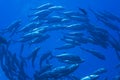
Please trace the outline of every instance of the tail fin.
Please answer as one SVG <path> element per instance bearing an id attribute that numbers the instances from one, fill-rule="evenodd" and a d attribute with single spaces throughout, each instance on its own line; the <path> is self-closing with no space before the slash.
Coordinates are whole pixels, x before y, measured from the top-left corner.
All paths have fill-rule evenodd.
<path id="1" fill-rule="evenodd" d="M 87 15 L 87 11 L 86 13 L 85 9 L 79 8 L 80 11 L 85 15 Z"/>

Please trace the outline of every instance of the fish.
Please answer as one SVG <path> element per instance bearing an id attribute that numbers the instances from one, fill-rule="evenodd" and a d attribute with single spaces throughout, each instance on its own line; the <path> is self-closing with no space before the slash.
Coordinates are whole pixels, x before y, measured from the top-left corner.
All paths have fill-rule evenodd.
<path id="1" fill-rule="evenodd" d="M 26 59 L 30 60 L 31 58 L 32 62 L 32 67 L 34 67 L 34 63 L 38 53 L 40 49 L 40 47 L 36 47 Z"/>
<path id="2" fill-rule="evenodd" d="M 96 70 L 92 73 L 98 75 L 99 75 L 107 72 L 108 71 L 104 68 L 100 68 Z"/>
<path id="3" fill-rule="evenodd" d="M 16 28 L 17 30 L 20 26 L 21 22 L 21 20 L 17 20 L 13 22 L 7 27 L 8 28 L 3 29 L 3 32 L 12 32 L 14 29 L 16 32 Z"/>
<path id="4" fill-rule="evenodd" d="M 88 31 L 90 35 L 91 41 L 92 39 L 91 43 L 97 45 L 102 46 L 100 47 L 106 48 L 110 45 L 107 44 L 109 44 L 109 40 L 110 38 L 109 34 L 107 30 L 100 28 L 95 28 L 97 27 L 93 28 L 93 29 Z"/>
<path id="5" fill-rule="evenodd" d="M 18 70 L 17 79 L 20 80 L 32 80 L 28 75 L 28 73 L 27 75 L 24 69 L 24 65 L 19 66 L 21 67 L 19 71 Z"/>
<path id="6" fill-rule="evenodd" d="M 21 22 L 21 20 L 17 20 L 14 24 L 13 26 L 15 26 L 12 31 L 12 33 L 10 30 L 11 33 L 9 37 L 11 38 L 12 37 L 16 34 L 18 30 L 21 25 L 22 20 Z"/>
<path id="7" fill-rule="evenodd" d="M 62 66 L 56 67 L 49 71 L 45 72 L 40 75 L 39 74 L 39 79 L 50 78 L 59 79 L 61 77 L 66 76 L 71 73 L 75 71 L 79 66 L 79 64 L 70 64 L 72 65 Z"/>
<path id="8" fill-rule="evenodd" d="M 47 64 L 43 66 L 38 72 L 39 75 L 47 71 L 51 70 L 53 65 L 51 64 Z"/>
<path id="9" fill-rule="evenodd" d="M 99 59 L 104 60 L 106 60 L 106 57 L 102 54 L 99 52 L 95 50 L 90 49 L 92 50 L 88 49 L 87 49 L 80 47 L 81 49 L 85 51 L 90 53 L 95 56 Z"/>
<path id="10" fill-rule="evenodd" d="M 78 46 L 76 45 L 80 45 L 79 41 L 74 39 L 73 40 L 71 35 L 71 38 L 65 38 L 65 35 L 64 37 L 59 40 L 61 40 L 69 44 L 72 44 Z"/>
<path id="11" fill-rule="evenodd" d="M 43 34 L 38 31 L 33 31 L 35 32 L 30 32 L 25 34 L 17 41 L 14 42 L 26 42 L 32 40 L 37 37 L 41 37 L 42 35 Z"/>
<path id="12" fill-rule="evenodd" d="M 98 12 L 96 12 L 92 9 L 89 10 L 94 14 L 98 21 L 102 19 L 107 21 L 108 19 L 102 15 Z"/>
<path id="13" fill-rule="evenodd" d="M 29 42 L 29 45 L 36 44 L 36 43 L 40 43 L 46 40 L 51 36 L 47 34 L 45 35 L 41 35 L 41 37 L 37 37 Z"/>
<path id="14" fill-rule="evenodd" d="M 62 6 L 51 6 L 53 7 L 50 7 L 47 9 L 53 12 L 54 11 L 62 11 L 66 9 Z"/>
<path id="15" fill-rule="evenodd" d="M 65 33 L 67 32 L 63 33 L 65 32 L 62 33 L 69 36 L 83 36 L 84 34 L 84 33 L 77 31 L 72 31 L 74 32 Z"/>
<path id="16" fill-rule="evenodd" d="M 34 16 L 33 19 L 32 17 L 30 21 L 33 22 L 39 22 L 43 23 L 45 21 L 42 21 L 40 16 Z"/>
<path id="17" fill-rule="evenodd" d="M 38 31 L 32 31 L 34 32 L 30 32 L 23 35 L 22 38 L 31 38 L 38 37 L 42 34 Z"/>
<path id="18" fill-rule="evenodd" d="M 54 57 L 56 58 L 61 62 L 72 64 L 78 63 L 77 64 L 84 62 L 84 60 L 79 57 L 79 56 L 67 53 L 64 52 L 63 54 L 57 55 Z"/>
<path id="19" fill-rule="evenodd" d="M 114 20 L 120 22 L 120 17 L 117 16 L 110 12 L 106 11 L 102 12 L 100 12 L 103 16 L 109 19 Z"/>
<path id="20" fill-rule="evenodd" d="M 17 64 L 19 64 L 19 61 L 17 60 L 16 56 L 12 54 L 12 55 L 10 51 L 8 51 L 8 54 L 6 54 L 4 59 L 4 63 L 1 63 L 1 66 L 4 66 L 5 67 L 6 66 L 6 70 L 7 70 L 8 74 L 6 74 L 8 76 L 9 75 L 9 78 L 13 79 L 13 77 L 12 77 L 14 75 L 16 76 L 17 74 L 16 73 L 18 69 L 18 65 Z M 13 59 L 15 59 L 14 61 Z M 7 66 L 6 66 L 7 65 Z M 5 69 L 5 68 L 4 69 Z"/>
<path id="21" fill-rule="evenodd" d="M 100 21 L 105 24 L 105 25 L 111 29 L 116 31 L 120 31 L 120 30 L 119 26 L 112 22 L 107 20 L 107 21 L 103 19 L 100 20 Z"/>
<path id="22" fill-rule="evenodd" d="M 46 21 L 46 23 L 51 24 L 55 24 L 60 23 L 63 18 L 60 16 L 53 16 L 49 17 L 45 19 Z"/>
<path id="23" fill-rule="evenodd" d="M 76 46 L 73 44 L 67 43 L 62 46 L 55 48 L 57 50 L 61 50 L 73 48 Z"/>
<path id="24" fill-rule="evenodd" d="M 41 20 L 48 16 L 51 12 L 52 14 L 52 11 L 48 9 L 43 9 L 45 10 L 41 10 L 34 13 L 35 14 L 28 15 L 28 17 L 33 17 L 38 16 L 42 19 Z"/>
<path id="25" fill-rule="evenodd" d="M 63 30 L 65 29 L 65 26 L 55 24 L 50 27 L 46 28 L 46 32 L 50 31 Z"/>
<path id="26" fill-rule="evenodd" d="M 25 32 L 25 33 L 30 31 L 35 28 L 37 28 L 42 24 L 39 22 L 32 22 L 28 24 L 21 28 L 18 32 Z"/>
<path id="27" fill-rule="evenodd" d="M 69 11 L 63 11 L 65 12 L 60 12 L 63 14 L 68 17 L 73 16 L 86 16 L 84 15 L 79 13 L 81 12 Z"/>
<path id="28" fill-rule="evenodd" d="M 70 22 L 70 19 L 66 18 L 63 18 L 60 23 L 65 24 Z"/>
<path id="29" fill-rule="evenodd" d="M 102 14 L 98 13 L 100 14 L 93 12 L 95 11 L 91 10 L 96 16 L 98 20 L 102 22 L 104 24 L 109 28 L 116 31 L 120 31 L 120 28 L 114 23 L 108 19 L 105 15 L 104 13 L 104 16 L 102 12 Z"/>
<path id="30" fill-rule="evenodd" d="M 97 80 L 99 77 L 99 75 L 88 75 L 90 76 L 86 76 L 79 80 Z"/>
<path id="31" fill-rule="evenodd" d="M 51 51 L 47 51 L 47 52 L 42 55 L 41 55 L 39 64 L 41 68 L 43 64 L 43 61 L 48 60 L 46 59 L 50 60 L 47 58 L 51 57 L 49 58 L 51 59 L 53 56 Z"/>
<path id="32" fill-rule="evenodd" d="M 115 39 L 112 35 L 110 35 L 111 39 L 109 41 L 110 44 L 114 49 L 116 53 L 118 60 L 120 60 L 120 53 L 119 55 L 120 49 L 120 45 L 119 41 Z"/>
<path id="33" fill-rule="evenodd" d="M 51 72 L 52 72 L 53 76 L 51 77 L 55 78 L 59 78 L 63 76 L 65 76 L 75 71 L 79 66 L 79 64 L 72 64 L 68 66 L 62 66 L 54 68 Z"/>
<path id="34" fill-rule="evenodd" d="M 61 40 L 67 43 L 74 44 L 72 45 L 80 46 L 82 44 L 90 43 L 91 41 L 91 39 L 89 38 L 87 38 L 81 35 L 77 36 L 78 35 L 67 35 L 63 36 L 63 38 Z"/>
<path id="35" fill-rule="evenodd" d="M 67 31 L 68 30 L 75 30 L 73 31 L 77 30 L 75 31 L 85 30 L 86 29 L 86 25 L 82 24 L 81 24 L 75 23 L 77 24 L 73 24 L 66 26 Z"/>
<path id="36" fill-rule="evenodd" d="M 53 6 L 54 5 L 50 3 L 46 3 L 44 4 L 39 6 L 35 8 L 30 9 L 33 10 L 41 10 L 48 9 L 48 8 Z"/>
<path id="37" fill-rule="evenodd" d="M 20 60 L 18 58 L 16 53 L 12 54 L 12 55 L 11 59 L 12 57 L 12 61 L 11 62 L 14 67 L 14 68 L 19 68 L 20 64 Z M 16 70 L 17 70 L 18 69 L 16 69 Z"/>
<path id="38" fill-rule="evenodd" d="M 89 40 L 92 44 L 98 45 L 101 46 L 101 47 L 106 49 L 107 47 L 108 49 L 109 42 L 108 44 L 109 41 L 106 36 L 105 38 L 99 36 L 93 35 L 92 35 Z M 103 39 L 104 39 L 104 40 L 103 41 Z"/>

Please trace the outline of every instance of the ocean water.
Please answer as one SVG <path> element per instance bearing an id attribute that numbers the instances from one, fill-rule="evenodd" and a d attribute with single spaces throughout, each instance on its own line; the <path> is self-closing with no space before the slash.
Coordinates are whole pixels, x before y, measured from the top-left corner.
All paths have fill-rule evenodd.
<path id="1" fill-rule="evenodd" d="M 120 80 L 120 78 L 119 79 L 115 79 L 116 75 L 120 77 L 120 65 L 119 66 L 117 69 L 115 65 L 120 64 L 120 61 L 120 60 L 116 54 L 115 48 L 109 44 L 107 48 L 104 48 L 98 45 L 84 44 L 67 49 L 57 50 L 56 48 L 61 46 L 64 44 L 66 44 L 60 39 L 65 35 L 62 33 L 69 32 L 73 32 L 71 31 L 67 31 L 63 29 L 61 30 L 57 30 L 49 31 L 46 33 L 50 35 L 50 38 L 38 44 L 36 44 L 29 46 L 29 43 L 23 42 L 19 42 L 15 41 L 18 40 L 23 34 L 20 33 L 20 34 L 16 32 L 13 36 L 14 37 L 10 37 L 11 32 L 7 33 L 5 31 L 3 35 L 3 33 L 1 33 L 1 36 L 5 38 L 7 41 L 11 40 L 8 50 L 16 54 L 18 59 L 20 60 L 19 56 L 21 47 L 21 43 L 22 44 L 26 45 L 23 51 L 23 57 L 25 57 L 29 56 L 32 51 L 37 47 L 40 46 L 39 54 L 36 57 L 35 64 L 34 62 L 35 66 L 36 67 L 32 68 L 30 59 L 25 61 L 27 61 L 27 65 L 24 69 L 25 73 L 32 79 L 23 79 L 23 80 L 38 80 L 33 78 L 35 77 L 33 76 L 38 69 L 40 69 L 39 64 L 39 60 L 41 55 L 48 51 L 51 51 L 54 56 L 59 54 L 63 54 L 65 52 L 76 55 L 85 60 L 85 62 L 79 64 L 79 66 L 75 71 L 70 73 L 70 74 L 57 78 L 50 78 L 47 80 L 75 80 L 68 77 L 69 76 L 73 75 L 77 77 L 78 77 L 79 80 L 84 77 L 87 76 L 91 75 L 94 71 L 100 68 L 104 68 L 108 71 L 107 72 L 100 74 L 98 79 L 94 79 L 96 80 Z M 110 35 L 112 35 L 118 42 L 118 48 L 120 48 L 120 38 L 119 40 L 120 35 L 118 35 L 119 30 L 117 31 L 110 28 L 105 25 L 100 21 L 96 19 L 95 15 L 90 11 L 91 9 L 95 11 L 96 12 L 103 12 L 107 11 L 119 17 L 120 20 L 120 1 L 118 0 L 0 0 L 0 31 L 1 31 L 11 24 L 13 22 L 20 19 L 21 20 L 21 24 L 20 28 L 25 27 L 23 26 L 31 22 L 30 19 L 29 15 L 33 14 L 35 11 L 30 9 L 35 8 L 46 3 L 50 3 L 57 6 L 62 6 L 66 9 L 63 11 L 56 11 L 57 15 L 61 15 L 62 12 L 67 11 L 76 11 L 80 12 L 79 8 L 83 9 L 87 12 L 87 16 L 90 21 L 88 22 L 90 23 L 108 31 Z M 104 55 L 106 59 L 104 60 L 102 60 L 96 57 L 88 52 L 84 51 L 85 50 L 80 49 L 80 46 L 85 48 L 88 49 L 92 49 L 96 50 Z M 53 60 L 50 60 L 50 64 L 52 64 L 53 68 L 62 66 L 66 65 L 70 65 L 61 62 L 55 59 L 51 59 Z M 5 72 L 1 67 L 0 69 L 0 80 L 22 80 L 22 79 L 12 79 L 8 78 Z M 115 24 L 119 29 L 120 27 L 120 21 L 117 22 L 116 20 L 111 20 L 113 24 Z M 11 63 L 7 64 L 4 64 L 7 66 L 13 64 Z M 48 26 L 50 27 L 55 24 L 54 23 L 51 25 Z M 101 37 L 101 40 L 105 41 L 104 40 L 104 36 L 103 39 Z M 64 23 L 65 26 L 69 25 L 65 23 Z M 8 73 L 10 73 L 11 70 L 8 70 Z M 72 24 L 77 23 L 75 22 L 70 23 Z M 76 22 L 78 23 L 82 23 L 78 21 Z M 120 51 L 118 51 L 119 53 L 120 56 Z M 62 25 L 63 26 L 64 25 L 60 24 L 58 25 Z M 48 79 L 44 79 L 42 80 L 46 80 Z M 92 80 L 94 80 L 93 79 L 89 79 Z M 86 24 L 88 23 L 83 23 Z"/>

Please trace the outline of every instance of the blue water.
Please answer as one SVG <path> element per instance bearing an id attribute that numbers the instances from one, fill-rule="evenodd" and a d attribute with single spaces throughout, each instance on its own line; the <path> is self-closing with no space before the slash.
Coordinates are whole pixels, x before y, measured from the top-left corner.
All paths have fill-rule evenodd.
<path id="1" fill-rule="evenodd" d="M 70 10 L 77 11 L 79 7 L 80 8 L 83 8 L 87 10 L 92 23 L 95 24 L 100 25 L 98 26 L 104 27 L 104 25 L 96 22 L 95 18 L 91 12 L 89 12 L 90 7 L 91 8 L 98 11 L 107 11 L 111 12 L 116 15 L 120 17 L 120 1 L 118 0 L 0 0 L 0 28 L 6 27 L 14 21 L 20 18 L 22 21 L 22 26 L 29 22 L 29 18 L 26 16 L 31 12 L 30 9 L 38 6 L 48 2 L 53 4 L 56 5 L 60 5 L 64 7 L 65 7 L 66 10 Z M 81 51 L 79 47 L 72 48 L 74 49 L 65 50 L 59 51 L 61 50 L 54 50 L 55 47 L 57 47 L 63 43 L 59 41 L 59 37 L 61 37 L 61 35 L 59 31 L 54 31 L 50 33 L 48 33 L 52 35 L 49 39 L 44 42 L 40 44 L 39 44 L 42 48 L 40 51 L 41 54 L 48 50 L 52 50 L 53 54 L 60 54 L 63 52 L 69 52 L 80 56 L 80 57 L 85 59 L 85 62 L 81 64 L 80 65 L 79 67 L 73 74 L 78 77 L 81 78 L 85 76 L 89 75 L 94 71 L 99 68 L 103 67 L 107 69 L 108 71 L 108 72 L 101 75 L 99 79 L 100 80 L 104 80 L 102 79 L 106 77 L 110 79 L 107 80 L 112 80 L 113 77 L 117 75 L 120 75 L 120 68 L 118 69 L 115 68 L 115 65 L 119 63 L 120 63 L 119 60 L 118 60 L 114 50 L 112 47 L 108 47 L 107 49 L 100 48 L 102 47 L 94 46 L 94 47 L 95 48 L 106 56 L 106 60 L 104 61 L 98 59 L 92 55 L 82 50 Z M 10 50 L 13 52 L 19 52 L 19 44 L 14 44 L 10 46 Z M 0 68 L 0 80 L 8 80 L 5 75 L 3 71 Z M 32 49 L 31 47 L 30 50 L 27 46 L 26 49 L 24 53 L 24 55 L 26 55 L 35 47 L 39 45 L 34 45 Z M 33 69 L 29 68 L 25 70 L 30 76 L 32 71 L 32 70 Z M 111 31 L 113 30 L 109 31 L 114 37 L 117 37 L 115 31 Z M 51 62 L 56 66 L 60 64 L 60 63 L 56 62 Z M 86 48 L 92 48 L 93 46 L 85 45 Z M 37 63 L 36 64 L 37 66 Z"/>

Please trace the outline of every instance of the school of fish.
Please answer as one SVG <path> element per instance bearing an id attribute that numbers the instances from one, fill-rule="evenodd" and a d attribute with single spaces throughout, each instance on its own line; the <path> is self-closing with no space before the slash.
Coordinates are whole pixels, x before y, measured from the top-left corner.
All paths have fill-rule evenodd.
<path id="1" fill-rule="evenodd" d="M 82 56 L 72 53 L 74 52 L 69 52 L 67 51 L 77 47 L 81 50 L 87 55 L 86 53 L 91 53 L 89 54 L 94 56 L 92 57 L 104 61 L 108 58 L 105 55 L 105 53 L 101 53 L 99 50 L 92 48 L 86 46 L 89 45 L 96 46 L 100 47 L 105 50 L 109 47 L 113 48 L 115 52 L 116 57 L 120 62 L 120 27 L 113 22 L 115 21 L 119 23 L 120 23 L 120 17 L 119 17 L 115 15 L 110 12 L 104 11 L 95 11 L 92 9 L 89 10 L 94 16 L 98 22 L 99 24 L 99 22 L 105 26 L 105 28 L 97 25 L 98 24 L 93 24 L 89 18 L 89 14 L 87 10 L 78 7 L 78 11 L 74 11 L 65 9 L 63 6 L 57 6 L 53 4 L 49 3 L 45 3 L 45 4 L 39 6 L 35 8 L 31 8 L 30 10 L 31 12 L 28 16 L 29 22 L 24 25 L 22 24 L 22 20 L 20 19 L 16 20 L 6 27 L 2 28 L 0 31 L 0 66 L 6 77 L 10 80 L 98 80 L 101 76 L 101 75 L 106 73 L 108 70 L 105 68 L 103 66 L 89 74 L 87 74 L 83 77 L 77 76 L 72 73 L 76 72 L 78 68 L 81 68 L 79 66 L 86 62 L 86 59 L 82 58 Z M 112 80 L 120 80 L 120 75 L 115 75 L 117 76 L 112 76 Z M 49 43 L 49 40 L 53 35 L 57 37 L 60 36 L 58 40 L 51 40 Z M 109 29 L 116 33 L 118 37 L 119 38 L 117 38 L 110 33 Z M 45 51 L 41 51 L 42 47 L 41 44 L 46 43 L 45 47 Z M 47 48 L 52 46 L 56 47 L 53 49 L 55 50 L 51 50 L 47 49 Z M 115 65 L 116 69 L 120 68 L 120 63 L 119 63 Z M 54 51 L 59 51 L 62 53 L 58 54 L 54 54 Z M 53 44 L 57 41 L 61 43 L 62 44 Z M 106 77 L 104 77 L 104 80 L 110 80 Z M 57 62 L 58 65 L 54 65 L 54 62 Z M 27 73 L 29 71 L 32 73 Z M 56 32 L 56 34 L 53 33 Z"/>

